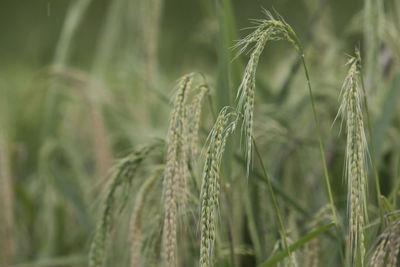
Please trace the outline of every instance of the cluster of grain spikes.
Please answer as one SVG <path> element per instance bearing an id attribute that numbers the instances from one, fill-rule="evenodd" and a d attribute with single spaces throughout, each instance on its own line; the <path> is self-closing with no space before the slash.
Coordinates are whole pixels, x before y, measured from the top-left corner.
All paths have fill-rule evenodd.
<path id="1" fill-rule="evenodd" d="M 220 171 L 221 159 L 224 152 L 227 139 L 230 133 L 234 131 L 237 119 L 237 113 L 228 107 L 224 107 L 220 113 L 215 124 L 210 132 L 207 143 L 207 154 L 202 175 L 202 182 L 200 198 L 201 204 L 201 238 L 200 261 L 200 267 L 212 266 L 212 257 L 215 238 L 216 216 L 216 212 L 219 206 L 220 180 Z"/>
<path id="2" fill-rule="evenodd" d="M 367 189 L 366 168 L 367 147 L 364 129 L 362 108 L 363 92 L 360 86 L 360 80 L 361 62 L 358 52 L 356 57 L 351 57 L 348 61 L 349 69 L 341 91 L 341 103 L 338 114 L 346 121 L 347 139 L 345 167 L 346 167 L 345 173 L 346 181 L 348 185 L 348 197 L 349 229 L 350 247 L 353 261 L 361 260 L 361 265 L 364 266 L 365 249 L 364 242 L 364 229 L 367 219 L 366 194 Z"/>
<path id="3" fill-rule="evenodd" d="M 97 227 L 97 229 L 91 245 L 89 256 L 89 267 L 100 267 L 104 264 L 107 254 L 107 244 L 113 223 L 113 214 L 117 208 L 116 197 L 117 189 L 121 188 L 125 190 L 129 187 L 141 164 L 150 154 L 161 150 L 164 145 L 164 141 L 158 140 L 153 142 L 123 159 L 119 162 L 110 181 L 110 182 L 103 209 L 100 222 Z M 120 207 L 124 205 L 124 203 L 120 203 Z"/>
<path id="4" fill-rule="evenodd" d="M 285 22 L 282 17 L 278 16 L 276 20 L 271 13 L 265 10 L 264 11 L 267 17 L 268 18 L 261 20 L 253 20 L 257 23 L 256 30 L 243 39 L 238 42 L 235 47 L 240 49 L 238 55 L 239 55 L 245 52 L 249 46 L 253 45 L 249 60 L 244 73 L 243 78 L 237 93 L 237 101 L 238 99 L 237 112 L 243 114 L 243 119 L 242 130 L 245 136 L 245 146 L 247 162 L 247 174 L 249 174 L 250 165 L 252 154 L 253 117 L 254 111 L 255 90 L 256 80 L 256 71 L 261 54 L 268 41 L 274 41 L 285 40 L 292 44 L 296 51 L 300 53 L 301 51 L 301 47 L 297 37 L 290 25 Z"/>
<path id="5" fill-rule="evenodd" d="M 194 72 L 182 77 L 179 81 L 173 104 L 168 135 L 166 167 L 164 173 L 164 205 L 165 213 L 163 234 L 164 244 L 164 256 L 167 266 L 175 266 L 176 260 L 177 228 L 177 223 L 178 215 L 183 214 L 185 210 L 187 194 L 186 184 L 189 172 L 190 159 L 197 153 L 196 144 L 197 146 L 197 134 L 199 127 L 202 100 L 208 91 L 208 87 L 203 84 L 193 89 L 191 87 L 194 77 Z M 191 90 L 196 93 L 189 108 L 188 106 Z"/>
<path id="6" fill-rule="evenodd" d="M 388 220 L 387 225 L 388 225 L 384 232 L 379 236 L 377 244 L 373 253 L 370 259 L 369 266 L 373 267 L 388 266 L 392 267 L 397 266 L 399 253 L 400 253 L 400 220 L 398 217 L 399 211 L 395 211 L 395 212 L 385 215 Z M 391 216 L 396 214 L 397 218 L 389 222 L 389 216 Z"/>

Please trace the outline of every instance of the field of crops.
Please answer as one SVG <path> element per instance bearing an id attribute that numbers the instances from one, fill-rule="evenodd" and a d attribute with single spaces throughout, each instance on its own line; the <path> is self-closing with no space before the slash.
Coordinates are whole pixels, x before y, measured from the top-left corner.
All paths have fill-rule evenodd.
<path id="1" fill-rule="evenodd" d="M 0 9 L 0 267 L 82 266 L 251 267 L 285 266 L 292 267 L 364 267 L 400 266 L 400 0 L 112 0 L 39 0 L 23 1 L 1 0 Z"/>

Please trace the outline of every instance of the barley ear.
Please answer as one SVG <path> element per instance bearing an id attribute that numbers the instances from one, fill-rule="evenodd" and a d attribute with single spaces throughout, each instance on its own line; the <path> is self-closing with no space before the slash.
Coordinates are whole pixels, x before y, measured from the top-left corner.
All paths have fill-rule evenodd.
<path id="1" fill-rule="evenodd" d="M 226 107 L 221 110 L 221 111 L 209 135 L 207 143 L 207 154 L 202 175 L 202 183 L 200 197 L 201 234 L 200 255 L 200 267 L 212 266 L 212 260 L 214 244 L 216 232 L 216 212 L 219 206 L 220 182 L 220 170 L 221 160 L 224 152 L 227 139 L 230 134 L 235 128 L 237 116 L 235 112 L 229 112 L 230 108 Z"/>
<path id="2" fill-rule="evenodd" d="M 351 57 L 347 63 L 349 69 L 341 90 L 341 103 L 338 114 L 342 117 L 346 124 L 347 146 L 346 144 L 345 176 L 348 187 L 348 200 L 349 228 L 350 246 L 352 253 L 352 260 L 355 261 L 360 257 L 362 266 L 364 265 L 365 250 L 364 241 L 364 229 L 367 219 L 366 194 L 367 186 L 366 171 L 367 163 L 366 165 L 367 150 L 366 139 L 364 129 L 362 106 L 363 92 L 360 86 L 360 64 L 359 57 Z"/>
<path id="3" fill-rule="evenodd" d="M 166 167 L 164 173 L 164 205 L 165 213 L 163 234 L 164 244 L 163 249 L 164 253 L 164 257 L 168 266 L 175 266 L 175 256 L 177 233 L 177 223 L 178 211 L 184 211 L 186 192 L 186 179 L 188 175 L 187 163 L 188 161 L 188 133 L 187 110 L 186 104 L 188 92 L 191 86 L 194 73 L 184 76 L 180 79 L 173 104 L 173 108 L 171 116 L 168 135 Z"/>

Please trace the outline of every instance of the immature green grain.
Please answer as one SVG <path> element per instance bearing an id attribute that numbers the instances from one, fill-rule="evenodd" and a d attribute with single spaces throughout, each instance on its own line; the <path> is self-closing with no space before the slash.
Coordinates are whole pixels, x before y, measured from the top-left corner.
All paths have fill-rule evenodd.
<path id="1" fill-rule="evenodd" d="M 143 160 L 147 158 L 150 153 L 161 147 L 162 143 L 158 141 L 149 145 L 121 160 L 117 166 L 113 176 L 112 176 L 105 201 L 100 222 L 97 227 L 95 235 L 91 245 L 89 256 L 89 267 L 102 267 L 107 255 L 107 243 L 112 228 L 113 220 L 113 215 L 117 205 L 116 200 L 117 195 L 116 194 L 118 188 L 125 188 L 129 186 Z"/>
<path id="2" fill-rule="evenodd" d="M 364 129 L 362 108 L 363 92 L 359 86 L 360 62 L 357 57 L 351 57 L 348 62 L 349 69 L 342 88 L 341 95 L 342 99 L 338 114 L 346 121 L 347 135 L 346 160 L 346 179 L 348 186 L 348 201 L 350 240 L 350 246 L 352 253 L 352 257 L 354 261 L 361 257 L 361 264 L 364 264 L 365 251 L 364 242 L 364 227 L 367 219 L 366 200 L 366 191 L 367 185 L 366 174 L 366 164 L 365 162 L 367 151 L 366 139 Z"/>
<path id="3" fill-rule="evenodd" d="M 249 173 L 252 151 L 253 121 L 256 78 L 256 71 L 261 54 L 267 42 L 270 41 L 286 40 L 292 44 L 298 52 L 299 50 L 299 46 L 296 35 L 290 26 L 281 18 L 278 20 L 273 17 L 271 13 L 265 11 L 268 19 L 260 20 L 255 20 L 258 24 L 256 30 L 240 41 L 235 45 L 242 48 L 239 51 L 238 55 L 246 51 L 249 45 L 254 44 L 248 63 L 244 72 L 243 78 L 238 90 L 237 96 L 238 102 L 237 109 L 239 113 L 243 113 L 243 121 L 242 130 L 245 136 L 245 146 L 247 162 L 247 174 Z"/>
<path id="4" fill-rule="evenodd" d="M 203 171 L 202 184 L 200 196 L 201 212 L 201 238 L 200 261 L 200 267 L 212 266 L 212 258 L 215 238 L 216 216 L 217 216 L 216 212 L 219 206 L 220 182 L 219 177 L 221 161 L 224 152 L 227 139 L 229 135 L 235 128 L 237 116 L 235 112 L 230 112 L 228 107 L 224 107 L 220 113 L 214 126 L 209 135 L 208 140 L 207 155 Z"/>
<path id="5" fill-rule="evenodd" d="M 193 74 L 189 74 L 181 78 L 179 82 L 172 112 L 169 129 L 167 145 L 167 155 L 166 166 L 164 174 L 164 206 L 165 210 L 164 229 L 164 256 L 168 266 L 175 266 L 175 255 L 177 232 L 177 221 L 178 211 L 184 210 L 186 190 L 185 188 L 188 172 L 187 168 L 188 156 L 188 126 L 186 108 L 187 94 L 193 80 Z"/>

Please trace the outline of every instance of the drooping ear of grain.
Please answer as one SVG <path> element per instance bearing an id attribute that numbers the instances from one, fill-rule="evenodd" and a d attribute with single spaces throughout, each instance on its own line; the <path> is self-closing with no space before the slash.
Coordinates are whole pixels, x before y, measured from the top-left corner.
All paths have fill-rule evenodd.
<path id="1" fill-rule="evenodd" d="M 297 38 L 294 32 L 290 26 L 280 18 L 278 20 L 273 17 L 271 13 L 266 11 L 267 19 L 263 20 L 259 20 L 259 24 L 256 30 L 240 41 L 236 44 L 236 48 L 240 48 L 239 53 L 240 54 L 246 51 L 248 47 L 252 45 L 253 47 L 248 63 L 244 72 L 242 81 L 237 92 L 237 101 L 238 99 L 237 111 L 243 114 L 243 124 L 242 128 L 245 138 L 245 145 L 247 164 L 247 176 L 249 173 L 252 156 L 252 141 L 253 131 L 254 109 L 255 96 L 256 74 L 258 63 L 263 50 L 267 42 L 270 41 L 285 40 L 292 44 L 298 52 L 300 46 L 297 42 Z"/>
<path id="2" fill-rule="evenodd" d="M 220 182 L 220 167 L 228 136 L 235 129 L 237 113 L 233 112 L 229 112 L 229 108 L 226 107 L 222 109 L 213 128 L 210 132 L 205 163 L 202 175 L 202 181 L 200 197 L 201 211 L 201 231 L 200 266 L 204 267 L 208 266 L 212 266 L 212 261 L 216 230 L 216 217 L 218 216 L 216 212 L 219 206 Z"/>
<path id="3" fill-rule="evenodd" d="M 302 63 L 305 74 L 312 107 L 314 122 L 315 122 L 324 173 L 331 209 L 337 229 L 337 234 L 339 235 L 337 216 L 331 188 L 325 155 L 324 147 L 322 141 L 320 126 L 315 106 L 315 102 L 308 70 L 305 60 L 304 52 L 300 42 L 296 34 L 290 25 L 286 23 L 282 17 L 278 15 L 278 19 L 274 18 L 271 13 L 265 10 L 267 19 L 257 20 L 258 24 L 253 32 L 237 43 L 236 47 L 240 49 L 238 55 L 244 52 L 252 45 L 252 51 L 240 85 L 237 94 L 237 112 L 243 116 L 242 130 L 245 137 L 245 144 L 247 163 L 247 175 L 249 174 L 252 151 L 253 123 L 255 94 L 255 84 L 257 66 L 262 52 L 267 42 L 272 41 L 284 40 L 290 43 L 298 54 Z M 286 241 L 286 248 L 291 259 L 288 246 Z M 293 264 L 293 259 L 290 263 Z"/>

